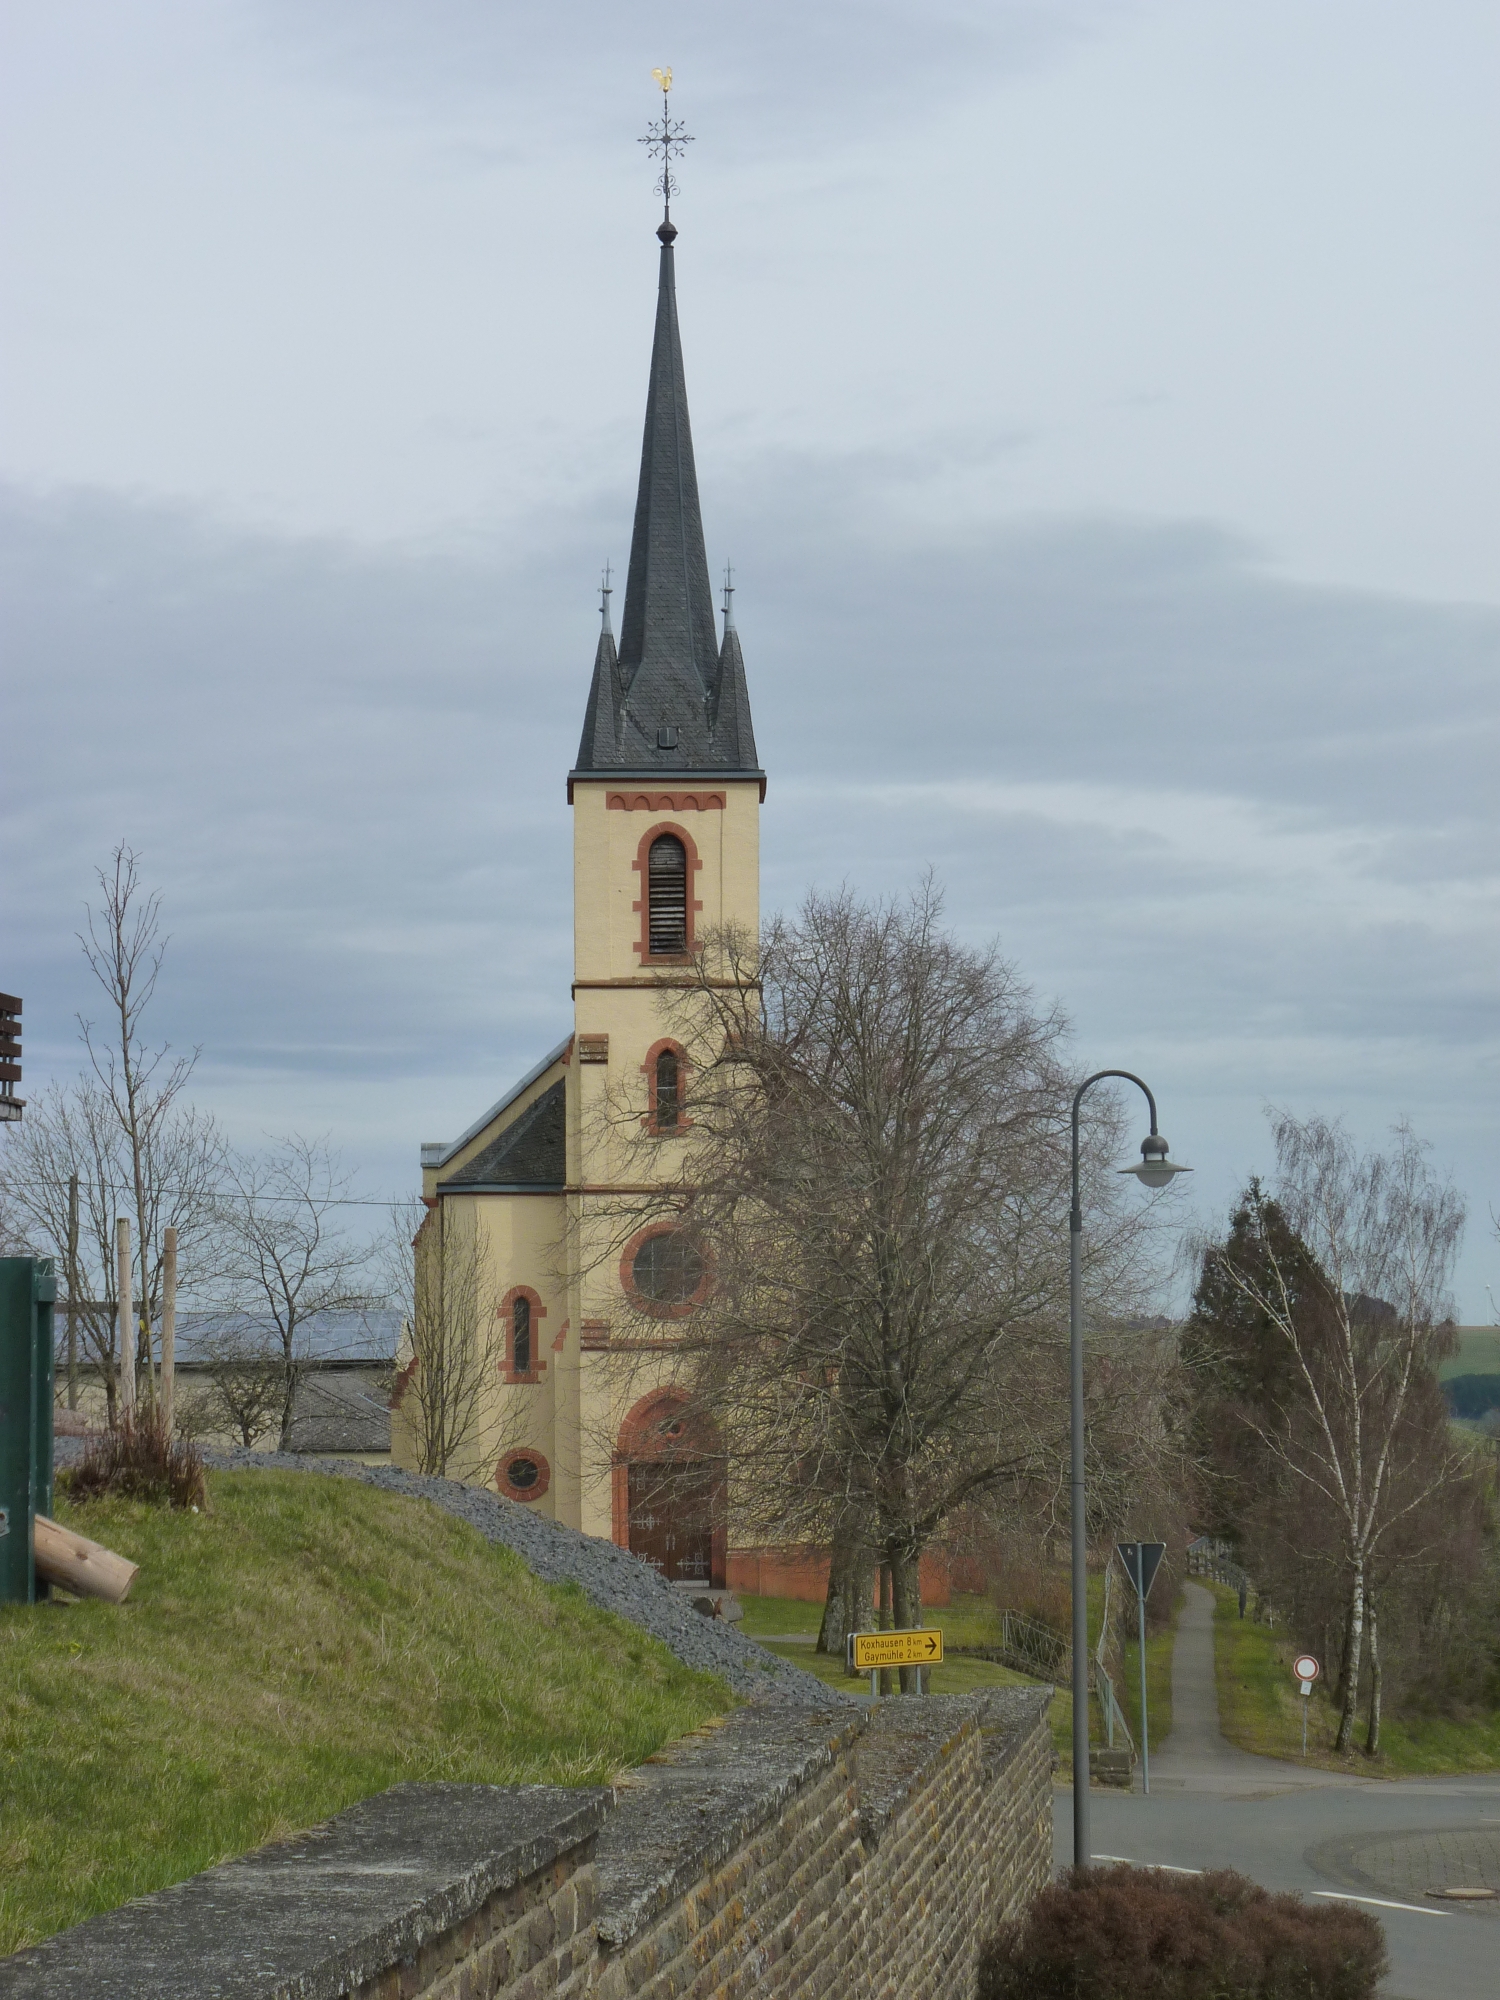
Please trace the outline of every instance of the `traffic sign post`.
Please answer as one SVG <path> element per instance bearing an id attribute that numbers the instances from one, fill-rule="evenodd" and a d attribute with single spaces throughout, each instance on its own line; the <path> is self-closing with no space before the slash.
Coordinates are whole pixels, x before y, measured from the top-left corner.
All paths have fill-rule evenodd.
<path id="1" fill-rule="evenodd" d="M 1304 1704 L 1302 1754 L 1305 1759 L 1307 1753 L 1308 1711 L 1309 1699 L 1314 1682 L 1320 1677 L 1321 1667 L 1315 1656 L 1304 1654 L 1298 1656 L 1292 1666 L 1293 1676 L 1298 1680 Z"/>
<path id="2" fill-rule="evenodd" d="M 902 1629 L 848 1634 L 846 1638 L 846 1663 L 849 1673 L 871 1672 L 871 1695 L 878 1693 L 878 1674 L 881 1669 L 905 1666 L 928 1668 L 943 1662 L 943 1641 L 941 1631 L 936 1629 Z"/>
<path id="3" fill-rule="evenodd" d="M 21 1119 L 26 1101 L 15 1096 L 12 1085 L 22 1079 L 21 1053 L 22 1002 L 19 996 L 0 993 L 0 1122 L 15 1122 Z"/>
<path id="4" fill-rule="evenodd" d="M 1140 1684 L 1141 1750 L 1144 1795 L 1149 1795 L 1149 1738 L 1148 1734 L 1145 1601 L 1166 1551 L 1166 1544 L 1159 1542 L 1129 1542 L 1116 1545 L 1122 1563 L 1137 1592 Z"/>

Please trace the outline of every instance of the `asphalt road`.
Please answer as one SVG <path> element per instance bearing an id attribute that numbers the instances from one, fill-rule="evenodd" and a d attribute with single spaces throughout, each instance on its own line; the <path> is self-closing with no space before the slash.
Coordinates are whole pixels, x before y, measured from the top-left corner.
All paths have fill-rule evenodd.
<path id="1" fill-rule="evenodd" d="M 1173 1657 L 1173 1734 L 1152 1759 L 1152 1796 L 1096 1789 L 1091 1795 L 1094 1857 L 1190 1869 L 1235 1867 L 1271 1889 L 1299 1891 L 1315 1899 L 1344 1895 L 1377 1914 L 1385 1928 L 1392 1969 L 1382 1992 L 1391 2000 L 1494 2000 L 1500 1993 L 1500 1902 L 1461 1907 L 1428 1898 L 1428 1888 L 1463 1885 L 1500 1888 L 1500 1776 L 1391 1781 L 1352 1779 L 1244 1754 L 1227 1745 L 1219 1731 L 1212 1665 L 1212 1596 L 1191 1584 Z M 1056 1854 L 1059 1867 L 1072 1865 L 1072 1794 L 1059 1790 L 1056 1800 Z"/>

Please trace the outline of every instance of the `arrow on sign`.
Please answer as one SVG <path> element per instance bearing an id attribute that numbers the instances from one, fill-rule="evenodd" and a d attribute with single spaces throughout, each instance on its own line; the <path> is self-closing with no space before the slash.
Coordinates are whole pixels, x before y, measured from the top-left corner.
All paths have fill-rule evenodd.
<path id="1" fill-rule="evenodd" d="M 1122 1542 L 1116 1544 L 1117 1552 L 1129 1578 L 1143 1600 L 1148 1595 L 1158 1569 L 1166 1552 L 1166 1544 L 1159 1542 Z"/>

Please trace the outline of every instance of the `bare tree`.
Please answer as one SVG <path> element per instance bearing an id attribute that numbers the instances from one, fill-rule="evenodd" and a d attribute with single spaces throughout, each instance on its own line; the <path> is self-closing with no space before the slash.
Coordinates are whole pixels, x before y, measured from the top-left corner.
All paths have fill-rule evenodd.
<path id="1" fill-rule="evenodd" d="M 619 1217 L 621 1230 L 652 1214 L 675 1228 L 659 1259 L 664 1292 L 639 1304 L 642 1318 L 678 1317 L 680 1374 L 705 1409 L 723 1415 L 732 1438 L 736 1513 L 780 1539 L 797 1532 L 832 1541 L 836 1558 L 824 1635 L 867 1590 L 872 1559 L 889 1570 L 895 1621 L 918 1622 L 920 1554 L 953 1512 L 987 1493 L 1037 1477 L 1060 1452 L 1065 1415 L 1069 1073 L 1062 1059 L 1063 1020 L 1041 1008 L 995 950 L 967 950 L 941 929 L 941 899 L 930 881 L 909 902 L 863 906 L 846 894 L 810 898 L 795 921 L 772 924 L 758 948 L 730 933 L 700 949 L 691 988 L 670 1010 L 687 1080 L 679 1124 L 688 1127 L 671 1182 Z M 1105 1166 L 1113 1152 L 1114 1107 L 1103 1102 L 1089 1134 L 1091 1282 L 1097 1302 L 1125 1303 L 1143 1272 L 1143 1225 L 1121 1207 Z M 654 1147 L 659 1176 L 664 1135 L 648 1125 L 637 1146 Z"/>
<path id="2" fill-rule="evenodd" d="M 53 1085 L 30 1104 L 25 1120 L 7 1126 L 0 1147 L 0 1199 L 37 1254 L 53 1256 L 65 1296 L 72 1299 L 85 1362 L 99 1372 L 110 1422 L 114 1422 L 119 1388 L 114 1225 L 123 1199 L 146 1217 L 136 1298 L 142 1319 L 149 1326 L 160 1308 L 162 1235 L 169 1225 L 178 1231 L 183 1297 L 190 1301 L 215 1283 L 221 1261 L 219 1183 L 224 1157 L 223 1139 L 212 1117 L 177 1102 L 143 1122 L 139 1147 L 134 1158 L 114 1100 L 95 1076 L 87 1072 L 70 1085 Z M 78 1176 L 80 1230 L 76 1249 L 70 1251 L 68 1187 L 71 1176 Z"/>
<path id="3" fill-rule="evenodd" d="M 253 1329 L 232 1326 L 218 1328 L 201 1343 L 211 1385 L 200 1398 L 196 1418 L 210 1420 L 214 1428 L 231 1430 L 248 1451 L 273 1429 L 280 1430 L 285 1390 L 284 1366 L 280 1343 Z"/>
<path id="4" fill-rule="evenodd" d="M 231 1315 L 264 1328 L 276 1351 L 279 1377 L 279 1449 L 290 1450 L 297 1391 L 308 1366 L 308 1323 L 320 1314 L 361 1309 L 370 1304 L 369 1246 L 351 1239 L 340 1221 L 340 1210 L 349 1197 L 349 1178 L 325 1140 L 292 1136 L 282 1139 L 267 1154 L 231 1156 L 227 1164 L 221 1212 L 226 1238 L 227 1307 Z"/>
<path id="5" fill-rule="evenodd" d="M 1433 1497 L 1468 1475 L 1464 1457 L 1448 1444 L 1436 1401 L 1436 1365 L 1452 1342 L 1446 1327 L 1447 1291 L 1464 1224 L 1463 1200 L 1429 1168 L 1425 1149 L 1403 1122 L 1389 1151 L 1360 1155 L 1339 1123 L 1280 1114 L 1273 1120 L 1279 1172 L 1274 1200 L 1252 1182 L 1229 1241 L 1207 1252 L 1195 1321 L 1211 1333 L 1237 1301 L 1250 1314 L 1251 1347 L 1240 1361 L 1236 1420 L 1255 1440 L 1301 1518 L 1297 1531 L 1305 1547 L 1323 1547 L 1340 1578 L 1344 1639 L 1338 1751 L 1348 1749 L 1355 1724 L 1364 1645 L 1371 1630 L 1372 1594 L 1407 1526 L 1432 1515 Z M 1378 1742 L 1378 1687 L 1370 1737 Z"/>
<path id="6" fill-rule="evenodd" d="M 489 1470 L 510 1438 L 515 1421 L 498 1391 L 505 1344 L 496 1295 L 473 1212 L 428 1211 L 419 1198 L 396 1209 L 384 1252 L 387 1297 L 402 1312 L 403 1324 L 392 1403 L 407 1427 L 418 1472 L 467 1480 Z"/>
<path id="7" fill-rule="evenodd" d="M 114 850 L 109 868 L 96 871 L 102 900 L 99 908 L 87 907 L 85 929 L 78 937 L 88 963 L 109 1003 L 108 1020 L 99 1028 L 80 1015 L 80 1028 L 97 1084 L 122 1134 L 127 1193 L 134 1214 L 141 1322 L 140 1357 L 146 1367 L 148 1405 L 155 1406 L 155 1381 L 152 1358 L 153 1251 L 160 1161 L 174 1106 L 195 1065 L 197 1052 L 172 1057 L 169 1045 L 149 1049 L 143 1038 L 143 1017 L 153 998 L 167 942 L 160 932 L 160 896 L 141 887 L 137 854 L 123 843 Z"/>

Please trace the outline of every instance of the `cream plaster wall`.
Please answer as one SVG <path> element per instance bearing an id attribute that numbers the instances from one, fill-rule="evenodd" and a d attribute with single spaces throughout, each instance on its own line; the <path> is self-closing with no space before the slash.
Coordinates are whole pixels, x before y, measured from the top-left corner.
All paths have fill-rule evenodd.
<path id="1" fill-rule="evenodd" d="M 575 981 L 651 976 L 641 954 L 641 878 L 636 865 L 643 836 L 657 827 L 678 826 L 691 837 L 700 863 L 690 894 L 703 907 L 694 914 L 695 928 L 713 930 L 731 919 L 754 933 L 759 924 L 759 782 L 659 784 L 640 788 L 576 778 L 574 788 Z M 610 798 L 659 800 L 665 794 L 679 801 L 690 797 L 723 799 L 724 805 L 706 810 L 668 806 L 652 810 L 610 808 Z"/>
<path id="2" fill-rule="evenodd" d="M 604 1352 L 600 1325 L 583 1348 L 585 1321 L 619 1328 L 625 1310 L 618 1273 L 623 1191 L 677 1176 L 688 1136 L 643 1142 L 640 1120 L 648 1102 L 645 1053 L 670 1030 L 671 999 L 659 987 L 664 966 L 643 959 L 641 850 L 645 837 L 670 826 L 688 834 L 697 862 L 690 891 L 696 936 L 733 924 L 755 936 L 759 923 L 759 783 L 659 782 L 647 787 L 574 779 L 575 1037 L 566 1057 L 538 1078 L 447 1162 L 424 1170 L 424 1194 L 443 1203 L 450 1225 L 480 1230 L 490 1299 L 496 1303 L 516 1284 L 538 1292 L 547 1312 L 536 1331 L 542 1379 L 535 1385 L 506 1385 L 496 1372 L 486 1412 L 487 1467 L 469 1475 L 492 1486 L 499 1456 L 528 1445 L 547 1458 L 551 1482 L 536 1511 L 605 1538 L 612 1534 L 612 1449 L 624 1419 L 635 1402 L 673 1378 L 674 1360 L 668 1348 Z M 567 1193 L 557 1195 L 437 1194 L 437 1188 L 469 1164 L 561 1076 L 566 1077 Z M 580 1037 L 608 1036 L 607 1062 L 580 1060 Z M 410 1439 L 397 1414 L 392 1437 L 397 1463 L 410 1463 Z"/>
<path id="3" fill-rule="evenodd" d="M 759 926 L 759 783 L 660 782 L 636 786 L 574 779 L 575 976 L 574 997 L 576 1037 L 608 1035 L 608 1063 L 577 1063 L 570 1101 L 570 1175 L 579 1252 L 574 1294 L 579 1321 L 607 1321 L 619 1335 L 625 1310 L 617 1271 L 623 1216 L 632 1197 L 612 1199 L 605 1189 L 642 1187 L 678 1176 L 687 1136 L 643 1142 L 640 1126 L 648 1104 L 647 1051 L 671 1031 L 671 1000 L 658 983 L 671 969 L 642 953 L 642 850 L 659 830 L 678 829 L 688 836 L 697 862 L 690 890 L 695 937 L 735 924 L 755 936 Z M 579 1428 L 583 1469 L 579 1524 L 585 1531 L 608 1536 L 613 1525 L 609 1446 L 634 1403 L 674 1377 L 670 1351 L 584 1352 L 580 1360 Z M 669 1339 L 675 1323 L 666 1321 L 660 1332 Z M 639 1338 L 642 1324 L 635 1318 L 629 1331 Z"/>

